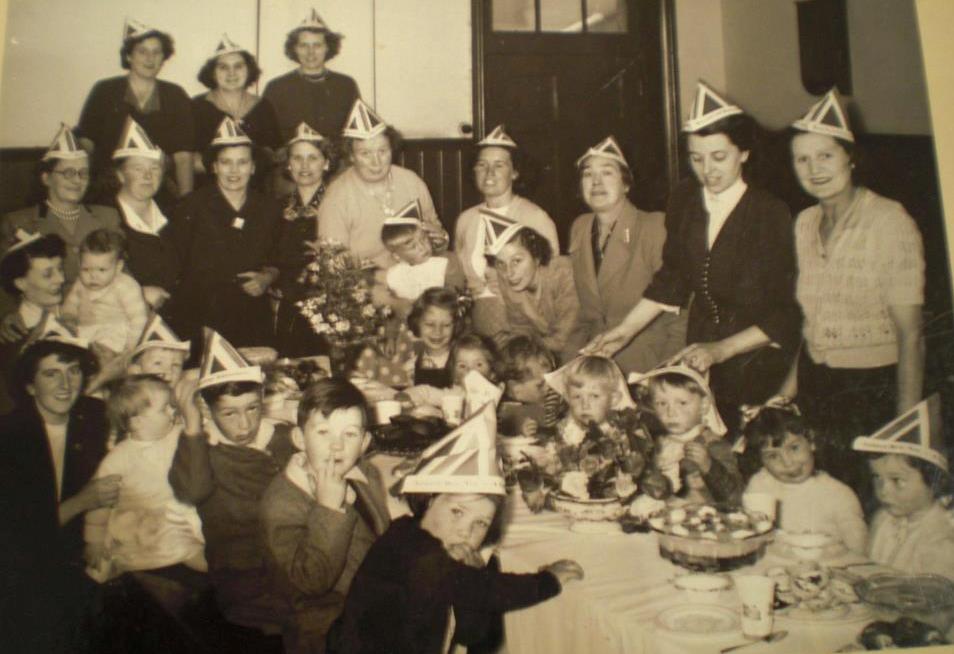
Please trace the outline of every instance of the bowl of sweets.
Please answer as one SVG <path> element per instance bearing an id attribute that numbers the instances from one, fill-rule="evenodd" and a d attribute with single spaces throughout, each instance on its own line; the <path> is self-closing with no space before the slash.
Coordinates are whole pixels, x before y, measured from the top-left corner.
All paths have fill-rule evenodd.
<path id="1" fill-rule="evenodd" d="M 677 565 L 693 571 L 704 572 L 721 572 L 752 564 L 764 553 L 765 546 L 772 538 L 774 524 L 766 515 L 739 508 L 718 507 L 710 504 L 690 504 L 666 507 L 654 514 L 649 520 L 650 527 L 657 533 L 660 555 Z"/>

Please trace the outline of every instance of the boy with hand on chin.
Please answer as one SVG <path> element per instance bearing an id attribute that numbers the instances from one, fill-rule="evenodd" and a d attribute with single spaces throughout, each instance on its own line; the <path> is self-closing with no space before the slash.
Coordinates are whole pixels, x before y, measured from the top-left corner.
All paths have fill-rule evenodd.
<path id="1" fill-rule="evenodd" d="M 262 501 L 262 523 L 266 548 L 277 592 L 284 597 L 292 616 L 285 633 L 286 652 L 324 652 L 328 629 L 341 612 L 352 579 L 372 544 L 386 529 L 389 523 L 385 491 L 378 472 L 361 458 L 370 443 L 370 436 L 366 430 L 367 408 L 362 393 L 348 381 L 337 379 L 320 380 L 305 392 L 298 409 L 298 428 L 293 431 L 293 441 L 302 451 L 291 458 L 284 473 L 273 480 Z"/>

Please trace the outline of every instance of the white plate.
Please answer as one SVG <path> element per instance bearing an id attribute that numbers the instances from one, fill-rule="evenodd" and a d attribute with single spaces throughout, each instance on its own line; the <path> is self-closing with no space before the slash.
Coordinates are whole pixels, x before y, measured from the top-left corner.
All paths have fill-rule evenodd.
<path id="1" fill-rule="evenodd" d="M 711 638 L 718 635 L 734 633 L 740 631 L 740 620 L 738 612 L 722 606 L 686 604 L 669 608 L 659 613 L 655 620 L 657 626 L 666 631 L 685 636 L 691 636 L 703 638 Z"/>

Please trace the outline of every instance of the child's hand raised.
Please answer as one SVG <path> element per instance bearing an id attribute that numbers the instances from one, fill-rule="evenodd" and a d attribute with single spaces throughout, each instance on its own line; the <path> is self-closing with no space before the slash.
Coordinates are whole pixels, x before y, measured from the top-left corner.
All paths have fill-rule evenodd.
<path id="1" fill-rule="evenodd" d="M 185 372 L 174 389 L 176 404 L 184 422 L 184 433 L 188 436 L 195 436 L 202 433 L 202 420 L 199 402 L 198 388 L 199 374 L 197 370 L 190 370 Z"/>
<path id="2" fill-rule="evenodd" d="M 342 475 L 336 472 L 332 454 L 329 457 L 312 468 L 308 475 L 311 491 L 317 503 L 330 509 L 340 511 L 344 506 L 347 488 L 347 484 Z"/>
<path id="3" fill-rule="evenodd" d="M 457 543 L 445 546 L 445 548 L 450 557 L 459 562 L 474 568 L 484 568 L 485 562 L 476 550 L 464 543 Z"/>
<path id="4" fill-rule="evenodd" d="M 691 442 L 685 445 L 685 457 L 697 465 L 703 475 L 708 474 L 712 462 L 706 446 L 703 443 Z"/>
<path id="5" fill-rule="evenodd" d="M 532 418 L 525 418 L 521 427 L 521 435 L 530 438 L 535 438 L 538 434 L 539 426 L 536 420 Z"/>
<path id="6" fill-rule="evenodd" d="M 582 580 L 584 576 L 583 568 L 575 561 L 562 559 L 542 568 L 555 576 L 562 587 L 568 582 L 574 580 Z"/>

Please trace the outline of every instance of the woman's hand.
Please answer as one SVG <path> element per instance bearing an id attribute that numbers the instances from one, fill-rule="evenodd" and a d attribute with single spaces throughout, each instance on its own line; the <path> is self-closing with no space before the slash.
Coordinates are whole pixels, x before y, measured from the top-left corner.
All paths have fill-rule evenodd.
<path id="1" fill-rule="evenodd" d="M 485 567 L 485 562 L 476 550 L 464 543 L 456 543 L 444 547 L 450 557 L 459 562 L 471 567 L 479 569 Z"/>
<path id="2" fill-rule="evenodd" d="M 309 472 L 308 477 L 312 493 L 317 503 L 332 510 L 339 511 L 343 508 L 346 496 L 347 484 L 343 477 L 336 472 L 332 454 L 327 459 L 321 462 Z"/>
<path id="3" fill-rule="evenodd" d="M 143 296 L 146 302 L 153 310 L 158 311 L 171 296 L 170 293 L 163 288 L 158 286 L 145 286 L 142 288 Z"/>
<path id="4" fill-rule="evenodd" d="M 87 511 L 95 509 L 114 506 L 118 500 L 121 488 L 122 476 L 115 474 L 91 479 L 80 491 L 81 504 Z"/>
<path id="5" fill-rule="evenodd" d="M 706 374 L 713 365 L 723 362 L 726 358 L 724 350 L 720 341 L 715 342 L 695 343 L 688 346 L 671 359 L 682 363 L 702 374 Z"/>
<path id="6" fill-rule="evenodd" d="M 276 277 L 271 270 L 267 269 L 262 271 L 249 271 L 240 273 L 236 276 L 240 281 L 243 292 L 252 297 L 259 297 L 264 294 Z"/>
<path id="7" fill-rule="evenodd" d="M 4 316 L 0 323 L 0 342 L 9 343 L 20 340 L 26 336 L 29 331 L 23 322 L 19 312 L 15 310 Z"/>
<path id="8" fill-rule="evenodd" d="M 634 330 L 624 323 L 616 327 L 600 334 L 595 337 L 580 350 L 581 354 L 610 357 L 623 348 L 636 334 L 638 330 Z"/>
<path id="9" fill-rule="evenodd" d="M 583 568 L 575 561 L 565 559 L 554 562 L 543 569 L 554 575 L 557 579 L 562 587 L 568 582 L 574 580 L 582 580 L 584 576 Z"/>

